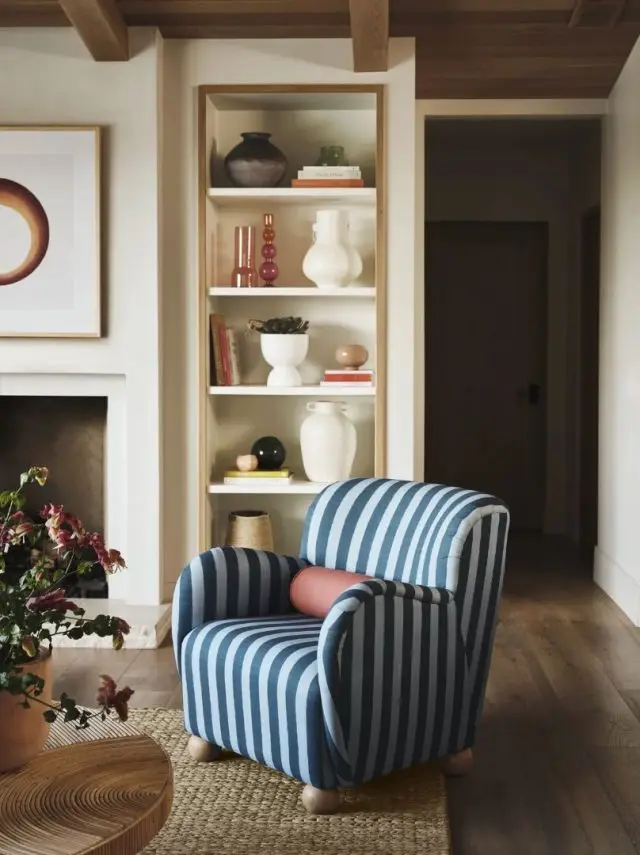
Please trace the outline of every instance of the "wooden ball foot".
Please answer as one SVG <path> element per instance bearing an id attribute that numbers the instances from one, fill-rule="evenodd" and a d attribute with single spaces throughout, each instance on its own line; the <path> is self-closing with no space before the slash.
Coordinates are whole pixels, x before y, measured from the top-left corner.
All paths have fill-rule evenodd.
<path id="1" fill-rule="evenodd" d="M 462 777 L 466 775 L 471 771 L 473 764 L 473 756 L 471 748 L 466 748 L 461 751 L 449 754 L 442 758 L 440 762 L 443 774 L 449 777 Z"/>
<path id="2" fill-rule="evenodd" d="M 197 736 L 192 735 L 189 739 L 187 748 L 191 758 L 197 762 L 210 762 L 218 759 L 221 754 L 221 748 L 215 744 L 208 742 Z"/>
<path id="3" fill-rule="evenodd" d="M 302 794 L 302 801 L 303 805 L 308 812 L 312 814 L 330 814 L 336 812 L 340 805 L 340 795 L 338 791 L 334 789 L 326 790 L 319 789 L 314 787 L 310 784 L 306 784 L 303 789 Z"/>

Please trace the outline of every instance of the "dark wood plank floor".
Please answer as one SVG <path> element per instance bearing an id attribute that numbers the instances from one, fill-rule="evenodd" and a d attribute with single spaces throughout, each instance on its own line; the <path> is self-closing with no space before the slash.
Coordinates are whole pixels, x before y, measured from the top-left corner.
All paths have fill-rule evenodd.
<path id="1" fill-rule="evenodd" d="M 591 582 L 588 574 L 569 553 L 555 544 L 516 542 L 510 555 L 484 715 L 475 751 L 475 769 L 467 779 L 449 782 L 449 789 L 454 855 L 632 855 L 640 852 L 640 630 L 634 629 L 618 609 Z M 135 688 L 134 705 L 180 707 L 180 693 L 171 650 L 168 646 L 156 651 L 119 651 L 58 650 L 55 654 L 56 690 L 65 690 L 84 703 L 92 703 L 98 673 L 107 673 Z"/>

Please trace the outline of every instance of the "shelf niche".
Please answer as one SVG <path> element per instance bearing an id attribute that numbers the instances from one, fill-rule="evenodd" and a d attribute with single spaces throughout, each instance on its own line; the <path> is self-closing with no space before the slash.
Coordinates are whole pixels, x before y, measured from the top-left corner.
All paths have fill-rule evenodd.
<path id="1" fill-rule="evenodd" d="M 375 265 L 384 238 L 382 191 L 375 186 L 383 163 L 380 117 L 382 86 L 200 87 L 199 157 L 200 161 L 200 318 L 202 357 L 201 443 L 200 478 L 202 505 L 199 528 L 202 549 L 222 542 L 229 511 L 252 507 L 264 508 L 272 517 L 278 551 L 297 551 L 304 513 L 321 486 L 306 482 L 300 454 L 299 435 L 308 400 L 344 400 L 359 437 L 353 475 L 382 474 L 384 455 L 384 383 L 362 389 L 347 387 L 326 390 L 319 385 L 324 369 L 337 368 L 334 356 L 336 345 L 359 342 L 369 350 L 368 366 L 378 371 L 379 360 L 385 359 L 380 340 L 384 307 L 384 272 Z M 258 334 L 237 335 L 243 388 L 212 386 L 209 365 L 209 316 L 212 311 L 223 315 L 226 324 L 242 334 L 248 319 L 299 315 L 310 321 L 310 353 L 300 369 L 305 387 L 298 390 L 275 390 L 265 386 L 269 368 L 261 356 Z M 329 292 L 318 289 L 302 274 L 302 261 L 310 245 L 317 209 L 337 208 L 345 212 L 351 239 L 363 258 L 363 272 L 356 285 Z M 272 189 L 232 188 L 224 168 L 224 157 L 240 140 L 241 132 L 266 131 L 288 159 L 288 169 L 280 187 Z M 221 483 L 226 468 L 232 468 L 237 454 L 249 452 L 252 442 L 262 435 L 277 435 L 287 447 L 287 462 L 299 480 L 289 489 L 283 487 L 272 491 L 241 489 Z M 259 266 L 263 214 L 274 213 L 279 276 L 274 289 L 231 289 L 235 226 L 252 224 L 256 229 L 256 262 Z M 349 162 L 362 168 L 365 188 L 297 189 L 289 186 L 301 166 L 315 164 L 321 145 L 342 144 Z"/>

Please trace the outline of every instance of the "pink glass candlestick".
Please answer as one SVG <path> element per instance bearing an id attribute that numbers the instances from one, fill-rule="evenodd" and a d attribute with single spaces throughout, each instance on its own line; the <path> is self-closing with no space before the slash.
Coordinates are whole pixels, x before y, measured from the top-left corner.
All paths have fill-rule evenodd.
<path id="1" fill-rule="evenodd" d="M 233 287 L 254 287 L 259 285 L 257 272 L 255 268 L 255 228 L 251 226 L 240 226 L 235 228 L 234 267 L 231 276 L 231 283 Z"/>
<path id="2" fill-rule="evenodd" d="M 261 251 L 262 256 L 264 260 L 260 266 L 259 270 L 259 274 L 264 283 L 264 287 L 272 287 L 279 274 L 279 270 L 277 265 L 274 260 L 277 254 L 277 249 L 274 243 L 275 236 L 274 221 L 274 216 L 269 213 L 264 214 L 264 227 L 262 235 L 264 242 Z"/>

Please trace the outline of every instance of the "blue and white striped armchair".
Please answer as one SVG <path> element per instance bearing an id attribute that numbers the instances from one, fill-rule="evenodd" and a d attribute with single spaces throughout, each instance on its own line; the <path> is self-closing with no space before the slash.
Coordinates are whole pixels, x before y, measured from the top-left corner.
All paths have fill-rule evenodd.
<path id="1" fill-rule="evenodd" d="M 303 802 L 311 812 L 328 812 L 339 807 L 337 788 L 353 786 L 393 771 L 440 757 L 445 773 L 462 773 L 469 764 L 482 705 L 503 578 L 509 516 L 504 505 L 491 496 L 456 488 L 380 478 L 358 478 L 330 485 L 318 495 L 307 514 L 298 558 L 249 549 L 218 547 L 199 555 L 182 571 L 174 594 L 173 643 L 182 681 L 185 727 L 190 734 L 189 751 L 196 760 L 216 759 L 221 746 L 304 781 Z M 294 612 L 289 600 L 289 585 L 297 571 L 310 564 L 354 572 L 354 585 L 337 598 L 324 621 Z"/>

